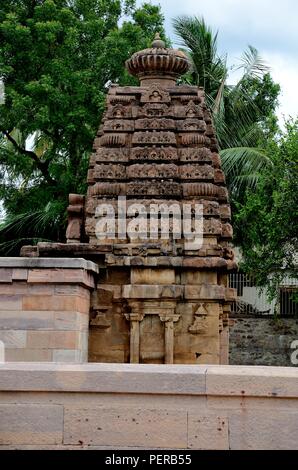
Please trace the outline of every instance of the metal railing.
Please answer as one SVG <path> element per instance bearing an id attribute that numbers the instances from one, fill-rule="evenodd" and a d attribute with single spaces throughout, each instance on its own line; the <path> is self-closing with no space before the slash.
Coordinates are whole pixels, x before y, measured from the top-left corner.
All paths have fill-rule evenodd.
<path id="1" fill-rule="evenodd" d="M 241 272 L 229 273 L 229 286 L 237 290 L 238 300 L 232 304 L 231 309 L 232 314 L 255 315 L 274 315 L 276 309 L 281 317 L 298 317 L 298 305 L 297 301 L 298 291 L 298 279 L 286 278 L 280 287 L 278 306 L 275 301 L 269 301 L 267 297 L 266 292 L 256 285 L 255 281 L 246 274 Z"/>

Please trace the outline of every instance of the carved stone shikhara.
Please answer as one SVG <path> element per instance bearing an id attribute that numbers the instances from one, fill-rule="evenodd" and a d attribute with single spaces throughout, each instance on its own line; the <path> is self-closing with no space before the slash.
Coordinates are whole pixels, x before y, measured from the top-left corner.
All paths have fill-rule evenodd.
<path id="1" fill-rule="evenodd" d="M 84 230 L 90 242 L 80 245 L 79 237 L 82 231 L 83 215 L 80 199 L 72 198 L 69 209 L 68 243 L 73 244 L 73 253 L 84 254 L 98 264 L 100 273 L 92 300 L 90 315 L 89 348 L 89 360 L 99 362 L 187 363 L 226 363 L 228 355 L 228 316 L 231 303 L 235 296 L 235 291 L 228 288 L 227 276 L 228 270 L 235 268 L 234 255 L 229 245 L 232 235 L 228 195 L 222 170 L 211 115 L 205 104 L 204 90 L 195 86 L 176 85 L 176 79 L 188 70 L 189 63 L 183 52 L 167 48 L 157 36 L 151 48 L 136 53 L 126 63 L 127 70 L 140 79 L 140 87 L 110 87 L 103 122 L 95 139 L 88 172 L 88 188 L 84 212 Z M 98 238 L 99 206 L 108 203 L 115 213 L 117 228 L 120 223 L 121 208 L 118 204 L 118 196 L 126 196 L 126 205 L 141 204 L 148 210 L 156 204 L 174 205 L 182 212 L 185 205 L 191 206 L 190 218 L 194 219 L 196 206 L 201 205 L 203 217 L 203 240 L 200 246 L 189 246 L 183 233 L 175 238 L 175 218 L 170 219 L 168 239 L 159 236 L 162 232 L 159 226 L 154 238 L 147 225 L 147 238 L 134 238 L 128 235 L 102 238 Z"/>
<path id="2" fill-rule="evenodd" d="M 98 283 L 98 289 L 113 293 L 109 315 L 110 327 L 106 327 L 106 319 L 101 312 L 92 322 L 90 333 L 90 361 L 113 361 L 183 363 L 212 363 L 227 362 L 227 321 L 223 322 L 223 311 L 226 319 L 234 292 L 227 288 L 227 270 L 234 267 L 233 253 L 227 244 L 231 238 L 230 209 L 227 203 L 227 194 L 210 112 L 206 107 L 203 90 L 196 87 L 175 84 L 177 77 L 188 69 L 188 60 L 182 52 L 166 48 L 158 37 L 151 48 L 135 54 L 126 63 L 128 71 L 140 79 L 140 87 L 112 87 L 108 96 L 101 139 L 95 141 L 89 172 L 89 187 L 86 206 L 89 216 L 86 231 L 93 243 L 101 245 L 96 238 L 96 207 L 104 201 L 111 203 L 118 218 L 117 195 L 126 195 L 128 205 L 140 203 L 147 209 L 156 203 L 178 204 L 182 209 L 183 204 L 202 204 L 204 217 L 203 232 L 203 245 L 197 250 L 187 250 L 183 238 L 179 240 L 116 240 L 111 245 L 111 255 L 106 255 L 106 281 Z M 225 350 L 220 338 L 224 336 Z M 170 235 L 174 232 L 171 224 Z"/>

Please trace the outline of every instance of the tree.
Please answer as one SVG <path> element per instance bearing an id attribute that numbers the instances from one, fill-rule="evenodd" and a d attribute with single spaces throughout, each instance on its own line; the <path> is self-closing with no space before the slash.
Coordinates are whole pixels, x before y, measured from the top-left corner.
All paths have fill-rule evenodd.
<path id="1" fill-rule="evenodd" d="M 271 139 L 267 147 L 267 151 L 271 156 L 272 165 L 260 174 L 258 185 L 255 190 L 247 192 L 243 203 L 238 205 L 238 212 L 235 218 L 235 226 L 239 244 L 241 244 L 244 255 L 243 269 L 256 279 L 257 285 L 266 286 L 270 297 L 277 297 L 280 283 L 287 276 L 298 278 L 297 264 L 298 236 L 298 121 L 289 120 L 286 124 L 286 130 L 276 139 Z"/>
<path id="2" fill-rule="evenodd" d="M 12 246 L 17 253 L 20 243 L 41 239 L 64 240 L 67 199 L 70 192 L 85 192 L 88 158 L 93 140 L 104 108 L 104 102 L 109 82 L 116 82 L 122 85 L 135 83 L 135 79 L 129 76 L 124 69 L 124 62 L 135 51 L 149 46 L 154 31 L 159 31 L 164 35 L 162 14 L 159 7 L 146 4 L 137 9 L 133 0 L 3 0 L 0 7 L 0 73 L 5 85 L 5 104 L 0 106 L 0 197 L 3 201 L 6 214 L 5 221 L 1 228 L 3 251 L 7 253 Z M 19 243 L 15 246 L 16 237 Z"/>
<path id="3" fill-rule="evenodd" d="M 261 150 L 270 132 L 276 132 L 277 128 L 274 112 L 280 88 L 272 79 L 268 72 L 268 68 L 259 55 L 256 49 L 251 46 L 245 51 L 238 67 L 243 73 L 237 84 L 231 87 L 227 83 L 229 72 L 226 56 L 218 56 L 218 33 L 214 33 L 211 28 L 207 26 L 203 18 L 182 16 L 174 20 L 174 28 L 189 56 L 192 64 L 192 70 L 184 79 L 189 83 L 196 84 L 204 87 L 207 103 L 212 112 L 220 146 L 223 165 L 231 192 L 236 194 L 244 191 L 246 186 L 254 187 L 260 171 L 270 165 L 270 158 Z"/>

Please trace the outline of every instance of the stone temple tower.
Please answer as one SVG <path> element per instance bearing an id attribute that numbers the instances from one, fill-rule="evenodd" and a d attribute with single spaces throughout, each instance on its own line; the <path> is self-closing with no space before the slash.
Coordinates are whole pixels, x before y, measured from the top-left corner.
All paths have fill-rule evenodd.
<path id="1" fill-rule="evenodd" d="M 166 48 L 157 35 L 151 48 L 135 53 L 126 63 L 127 70 L 141 81 L 139 87 L 111 87 L 107 99 L 106 111 L 95 142 L 88 175 L 88 189 L 85 212 L 85 231 L 92 245 L 106 245 L 107 249 L 97 290 L 94 294 L 90 341 L 90 359 L 98 361 L 165 363 L 218 363 L 227 361 L 227 331 L 229 304 L 233 299 L 234 291 L 227 286 L 227 270 L 234 265 L 228 243 L 232 236 L 227 191 L 218 153 L 218 149 L 210 114 L 204 102 L 204 91 L 194 86 L 176 85 L 176 80 L 190 68 L 186 56 L 180 51 Z M 170 237 L 161 238 L 161 223 L 155 240 L 148 232 L 147 239 L 130 237 L 110 240 L 98 240 L 96 226 L 102 212 L 97 215 L 97 207 L 105 203 L 112 203 L 117 218 L 122 207 L 119 203 L 119 196 L 125 196 L 127 208 L 142 204 L 150 215 L 150 209 L 165 204 L 178 209 L 170 219 Z M 195 203 L 203 207 L 203 244 L 198 248 L 189 244 L 183 236 L 174 238 L 175 222 L 184 203 L 194 211 Z M 151 211 L 151 218 L 161 221 L 155 211 Z M 149 232 L 149 219 L 148 224 L 144 231 Z"/>
<path id="2" fill-rule="evenodd" d="M 157 35 L 150 48 L 136 53 L 126 62 L 126 68 L 133 75 L 139 78 L 140 86 L 110 87 L 101 126 L 95 139 L 89 167 L 87 196 L 70 195 L 69 222 L 67 233 L 67 244 L 59 246 L 59 255 L 80 256 L 96 262 L 99 268 L 97 283 L 91 300 L 89 336 L 89 361 L 104 362 L 217 364 L 228 362 L 228 316 L 231 302 L 235 299 L 235 290 L 228 287 L 228 271 L 236 266 L 229 245 L 232 235 L 228 197 L 210 112 L 205 105 L 204 90 L 195 86 L 176 85 L 177 79 L 189 69 L 189 62 L 182 51 L 167 48 Z M 39 255 L 52 256 L 58 245 L 39 245 Z M 192 232 L 201 235 L 195 242 L 185 226 L 191 224 Z M 107 231 L 103 231 L 105 219 Z"/>

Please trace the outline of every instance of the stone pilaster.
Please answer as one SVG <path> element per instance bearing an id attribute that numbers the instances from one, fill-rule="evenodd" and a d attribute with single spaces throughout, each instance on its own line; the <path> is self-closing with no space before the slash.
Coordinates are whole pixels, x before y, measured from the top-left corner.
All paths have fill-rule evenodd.
<path id="1" fill-rule="evenodd" d="M 160 319 L 163 323 L 164 321 L 165 331 L 165 363 L 168 364 L 173 364 L 174 362 L 174 322 L 176 322 L 180 319 L 180 315 L 174 314 L 161 315 L 163 314 L 160 315 Z"/>
<path id="2" fill-rule="evenodd" d="M 130 363 L 139 363 L 140 361 L 140 322 L 143 320 L 144 316 L 142 313 L 138 312 L 133 312 L 131 313 L 125 314 L 126 319 L 131 322 L 130 323 Z"/>

